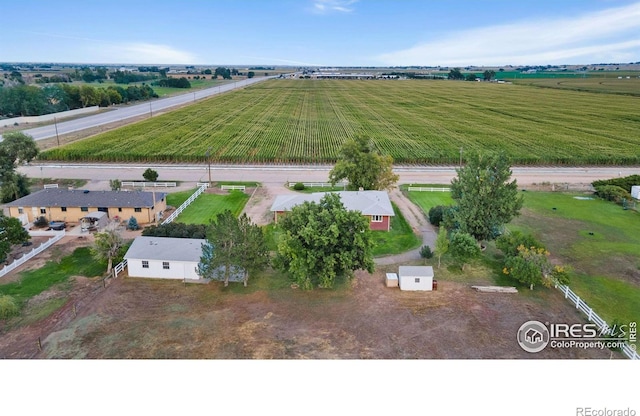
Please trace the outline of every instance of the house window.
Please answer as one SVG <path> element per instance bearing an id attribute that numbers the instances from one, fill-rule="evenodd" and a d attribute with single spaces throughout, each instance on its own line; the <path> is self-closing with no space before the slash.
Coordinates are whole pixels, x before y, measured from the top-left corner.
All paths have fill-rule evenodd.
<path id="1" fill-rule="evenodd" d="M 81 211 L 84 212 L 88 212 L 88 207 L 81 207 Z"/>
<path id="2" fill-rule="evenodd" d="M 415 283 L 420 283 L 420 278 L 415 278 Z"/>
<path id="3" fill-rule="evenodd" d="M 142 268 L 147 268 L 148 270 L 149 266 L 149 262 L 145 260 L 143 260 L 142 263 Z"/>
<path id="4" fill-rule="evenodd" d="M 374 222 L 382 222 L 383 220 L 383 216 L 379 215 L 372 215 L 371 217 L 371 221 Z"/>
<path id="5" fill-rule="evenodd" d="M 134 208 L 134 211 L 138 213 L 142 212 L 142 208 Z"/>
<path id="6" fill-rule="evenodd" d="M 63 212 L 67 212 L 67 207 L 61 207 L 61 211 Z"/>
<path id="7" fill-rule="evenodd" d="M 164 262 L 162 263 L 163 265 L 163 269 L 167 270 L 171 269 L 170 268 L 169 262 Z"/>
<path id="8" fill-rule="evenodd" d="M 25 213 L 24 212 L 24 211 L 23 207 L 19 207 L 18 209 L 18 213 L 21 214 Z"/>
<path id="9" fill-rule="evenodd" d="M 40 208 L 40 213 L 42 214 L 46 214 L 46 209 L 44 208 Z"/>
<path id="10" fill-rule="evenodd" d="M 122 212 L 122 208 L 120 207 L 118 207 L 118 212 Z"/>

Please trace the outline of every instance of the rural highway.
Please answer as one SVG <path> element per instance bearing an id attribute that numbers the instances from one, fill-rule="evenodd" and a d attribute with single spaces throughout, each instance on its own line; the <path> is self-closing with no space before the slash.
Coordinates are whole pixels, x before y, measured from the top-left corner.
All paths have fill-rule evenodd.
<path id="1" fill-rule="evenodd" d="M 54 137 L 56 137 L 56 126 L 58 135 L 63 135 L 107 124 L 154 113 L 185 104 L 214 95 L 245 87 L 249 85 L 275 77 L 270 77 L 259 77 L 242 80 L 210 88 L 194 91 L 184 94 L 128 106 L 119 107 L 109 111 L 68 121 L 60 121 L 55 124 L 24 130 L 23 132 L 32 136 L 36 141 Z M 0 141 L 2 137 L 0 134 Z"/>
<path id="2" fill-rule="evenodd" d="M 142 173 L 149 167 L 159 172 L 159 181 L 202 182 L 208 181 L 209 170 L 206 164 L 197 165 L 137 164 L 71 164 L 43 163 L 18 167 L 19 172 L 33 178 L 85 179 L 92 181 L 107 181 L 111 179 L 142 181 Z M 331 166 L 235 165 L 211 165 L 211 181 L 253 181 L 274 184 L 283 184 L 287 182 L 326 182 Z M 546 182 L 558 184 L 587 184 L 598 179 L 606 179 L 640 173 L 640 167 L 587 167 L 581 168 L 531 167 L 513 167 L 513 176 L 521 186 Z M 393 169 L 400 177 L 399 184 L 421 183 L 440 184 L 447 184 L 456 176 L 455 167 L 434 167 L 399 166 Z"/>

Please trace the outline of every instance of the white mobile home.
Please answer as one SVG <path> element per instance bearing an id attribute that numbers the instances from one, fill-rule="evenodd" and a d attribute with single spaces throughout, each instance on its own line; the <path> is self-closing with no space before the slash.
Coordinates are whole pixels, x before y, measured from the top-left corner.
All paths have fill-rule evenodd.
<path id="1" fill-rule="evenodd" d="M 399 269 L 398 276 L 399 286 L 401 290 L 408 291 L 431 291 L 433 288 L 433 280 L 434 274 L 432 266 L 400 266 Z"/>
<path id="2" fill-rule="evenodd" d="M 198 239 L 142 236 L 136 238 L 125 255 L 127 261 L 128 275 L 132 277 L 198 280 L 201 279 L 195 271 L 202 255 L 202 245 L 206 240 Z"/>

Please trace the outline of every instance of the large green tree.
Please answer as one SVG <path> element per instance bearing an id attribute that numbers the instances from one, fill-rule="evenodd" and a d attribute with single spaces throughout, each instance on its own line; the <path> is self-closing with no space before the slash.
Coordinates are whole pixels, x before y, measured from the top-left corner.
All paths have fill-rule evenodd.
<path id="1" fill-rule="evenodd" d="M 452 180 L 451 187 L 451 195 L 456 203 L 456 207 L 452 212 L 453 219 L 459 230 L 470 234 L 478 241 L 495 239 L 501 232 L 503 226 L 519 214 L 523 201 L 518 192 L 516 180 L 510 181 L 511 176 L 510 161 L 504 152 L 487 154 L 470 153 L 466 166 L 457 169 L 457 177 Z"/>
<path id="2" fill-rule="evenodd" d="M 21 132 L 9 132 L 3 135 L 3 140 L 0 144 L 0 189 L 1 197 L 3 202 L 9 202 L 28 194 L 28 189 L 24 175 L 19 174 L 15 171 L 19 163 L 27 163 L 37 156 L 39 150 L 32 137 Z"/>
<path id="3" fill-rule="evenodd" d="M 275 265 L 290 274 L 302 289 L 312 289 L 317 286 L 331 289 L 337 277 L 353 277 L 353 271 L 361 269 L 373 272 L 374 266 L 372 250 L 373 242 L 368 220 L 357 211 L 349 211 L 344 207 L 338 194 L 329 193 L 317 203 L 307 202 L 295 207 L 285 215 L 280 223 L 283 233 L 279 242 Z"/>
<path id="4" fill-rule="evenodd" d="M 348 190 L 380 190 L 389 189 L 398 181 L 398 176 L 392 172 L 393 160 L 391 156 L 379 154 L 375 149 L 373 144 L 366 136 L 358 136 L 354 138 L 347 140 L 341 148 L 341 156 L 334 167 L 329 174 L 329 181 L 334 185 L 344 179 L 348 180 Z"/>
<path id="5" fill-rule="evenodd" d="M 112 269 L 113 259 L 117 257 L 120 252 L 121 247 L 124 245 L 124 239 L 117 228 L 117 224 L 112 223 L 105 227 L 104 232 L 96 233 L 94 244 L 91 248 L 91 255 L 98 261 L 102 261 L 107 260 L 107 273 L 110 273 Z"/>
<path id="6" fill-rule="evenodd" d="M 449 251 L 453 257 L 461 263 L 461 268 L 463 271 L 467 262 L 480 254 L 480 249 L 474 238 L 470 234 L 463 232 L 454 232 L 451 237 L 449 247 Z"/>
<path id="7" fill-rule="evenodd" d="M 245 213 L 239 219 L 228 209 L 216 216 L 215 223 L 208 227 L 207 236 L 207 241 L 203 246 L 203 254 L 198 265 L 198 273 L 200 277 L 224 281 L 224 286 L 228 286 L 229 280 L 232 274 L 242 274 L 245 288 L 250 275 L 264 269 L 269 263 L 269 251 L 261 228 L 253 223 Z"/>
<path id="8" fill-rule="evenodd" d="M 0 212 L 0 260 L 4 261 L 11 250 L 12 245 L 21 244 L 29 240 L 30 236 L 18 219 L 6 216 Z"/>

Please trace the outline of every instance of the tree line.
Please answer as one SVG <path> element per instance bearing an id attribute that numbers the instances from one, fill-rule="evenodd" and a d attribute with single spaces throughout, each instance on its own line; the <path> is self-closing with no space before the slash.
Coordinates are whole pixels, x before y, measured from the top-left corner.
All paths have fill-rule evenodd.
<path id="1" fill-rule="evenodd" d="M 87 85 L 54 84 L 41 87 L 30 85 L 20 85 L 8 88 L 0 88 L 0 117 L 36 116 L 92 106 L 108 107 L 113 104 L 119 104 L 134 101 L 145 100 L 158 97 L 152 87 L 148 85 L 121 87 L 123 86 L 95 87 Z"/>

